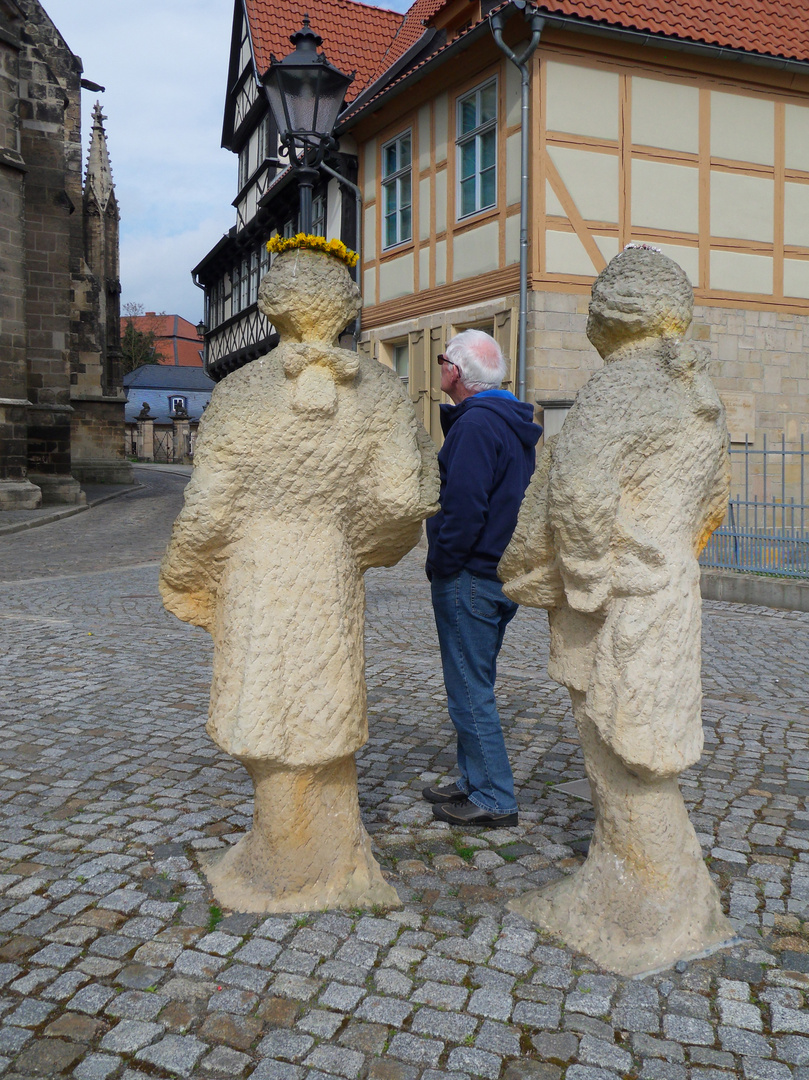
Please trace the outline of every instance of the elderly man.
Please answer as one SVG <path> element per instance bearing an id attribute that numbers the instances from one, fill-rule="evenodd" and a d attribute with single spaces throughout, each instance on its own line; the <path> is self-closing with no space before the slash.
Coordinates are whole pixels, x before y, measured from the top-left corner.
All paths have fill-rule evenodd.
<path id="1" fill-rule="evenodd" d="M 533 408 L 501 388 L 507 365 L 495 340 L 483 331 L 467 330 L 452 339 L 441 357 L 441 387 L 454 404 L 441 406 L 441 421 L 446 440 L 439 454 L 441 511 L 427 522 L 428 552 L 426 571 L 430 581 L 450 717 L 457 731 L 458 780 L 442 787 L 426 787 L 423 792 L 437 819 L 461 826 L 514 825 L 518 819 L 514 783 L 494 694 L 496 663 L 506 629 L 518 606 L 504 596 L 497 574 L 497 565 L 513 533 L 521 502 L 535 465 L 535 446 L 543 429 L 533 422 Z"/>

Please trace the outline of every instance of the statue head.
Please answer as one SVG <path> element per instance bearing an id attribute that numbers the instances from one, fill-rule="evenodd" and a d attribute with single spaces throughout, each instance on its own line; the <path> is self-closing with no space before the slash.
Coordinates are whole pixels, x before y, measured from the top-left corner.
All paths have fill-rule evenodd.
<path id="1" fill-rule="evenodd" d="M 685 273 L 678 264 L 656 249 L 644 246 L 626 247 L 613 259 L 593 283 L 586 335 L 604 359 L 625 346 L 648 338 L 678 338 L 683 336 L 691 322 L 693 311 L 693 289 Z"/>
<path id="2" fill-rule="evenodd" d="M 360 292 L 344 263 L 335 257 L 321 252 L 304 249 L 293 249 L 277 256 L 259 288 L 259 308 L 271 321 L 282 336 L 293 342 L 318 342 L 332 345 L 361 308 Z"/>

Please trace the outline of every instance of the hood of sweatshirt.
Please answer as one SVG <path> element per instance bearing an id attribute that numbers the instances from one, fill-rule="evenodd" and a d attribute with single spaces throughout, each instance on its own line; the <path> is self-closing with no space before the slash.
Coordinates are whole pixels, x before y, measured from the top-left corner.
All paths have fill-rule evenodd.
<path id="1" fill-rule="evenodd" d="M 523 444 L 528 447 L 535 446 L 542 432 L 542 426 L 533 421 L 534 410 L 530 403 L 520 401 L 508 391 L 497 389 L 480 392 L 473 395 L 457 405 L 441 404 L 440 409 L 441 424 L 445 437 L 457 419 L 472 409 L 485 409 L 495 413 L 509 425 Z"/>

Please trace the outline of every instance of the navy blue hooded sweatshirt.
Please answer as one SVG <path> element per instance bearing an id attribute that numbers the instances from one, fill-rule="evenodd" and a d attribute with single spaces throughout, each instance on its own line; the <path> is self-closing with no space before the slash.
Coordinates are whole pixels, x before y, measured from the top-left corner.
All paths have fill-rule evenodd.
<path id="1" fill-rule="evenodd" d="M 535 466 L 535 447 L 543 428 L 533 421 L 533 408 L 507 391 L 496 389 L 475 394 L 457 405 L 441 405 L 440 414 L 445 441 L 438 455 L 440 474 L 440 513 L 427 520 L 428 552 L 426 570 L 428 578 L 449 576 L 464 569 L 496 581 L 498 564 L 514 530 L 522 500 Z"/>

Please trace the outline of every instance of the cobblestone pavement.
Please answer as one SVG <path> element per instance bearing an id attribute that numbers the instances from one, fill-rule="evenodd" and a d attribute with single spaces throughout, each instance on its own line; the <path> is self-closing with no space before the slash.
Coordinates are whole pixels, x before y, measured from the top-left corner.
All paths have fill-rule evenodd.
<path id="1" fill-rule="evenodd" d="M 211 650 L 209 637 L 165 614 L 156 595 L 157 564 L 184 478 L 148 476 L 147 488 L 55 524 L 0 539 L 3 739 L 0 748 L 0 1075 L 6 1080 L 67 1076 L 85 1080 L 185 1077 L 275 1080 L 614 1080 L 623 1076 L 648 1080 L 809 1080 L 809 704 L 809 616 L 713 603 L 705 604 L 705 755 L 681 782 L 691 814 L 741 942 L 732 949 L 641 980 L 616 979 L 506 911 L 509 897 L 573 871 L 582 858 L 592 826 L 592 807 L 556 787 L 584 776 L 566 693 L 544 675 L 547 641 L 545 614 L 522 609 L 505 639 L 498 692 L 520 791 L 519 827 L 465 835 L 433 821 L 419 788 L 452 769 L 453 752 L 420 554 L 367 577 L 370 740 L 360 755 L 361 805 L 379 857 L 405 904 L 400 911 L 270 917 L 219 912 L 200 874 L 198 857 L 237 839 L 250 824 L 251 787 L 242 768 L 219 752 L 204 733 Z"/>

